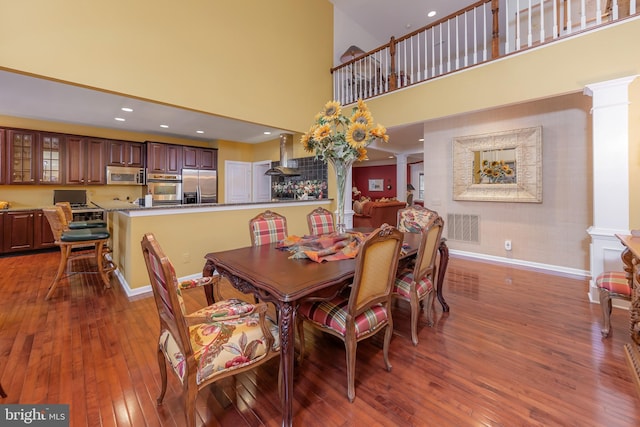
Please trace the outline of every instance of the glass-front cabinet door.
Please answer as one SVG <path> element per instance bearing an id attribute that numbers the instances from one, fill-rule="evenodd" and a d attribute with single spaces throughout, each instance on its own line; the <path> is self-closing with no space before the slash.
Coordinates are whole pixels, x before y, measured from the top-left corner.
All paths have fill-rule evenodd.
<path id="1" fill-rule="evenodd" d="M 63 136 L 54 134 L 41 134 L 40 143 L 40 162 L 41 168 L 39 176 L 41 184 L 59 184 L 62 182 L 61 175 L 61 148 Z"/>
<path id="2" fill-rule="evenodd" d="M 32 184 L 36 183 L 36 136 L 36 132 L 17 130 L 9 130 L 7 133 L 8 157 L 10 167 L 8 173 L 9 183 L 14 184 L 19 183 Z"/>

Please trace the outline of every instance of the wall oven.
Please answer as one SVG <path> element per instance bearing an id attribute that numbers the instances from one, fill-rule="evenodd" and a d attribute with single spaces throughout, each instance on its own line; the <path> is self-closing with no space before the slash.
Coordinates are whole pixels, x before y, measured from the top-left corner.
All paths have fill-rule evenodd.
<path id="1" fill-rule="evenodd" d="M 180 174 L 148 173 L 147 176 L 147 192 L 152 195 L 152 202 L 154 206 L 159 205 L 172 205 L 181 204 L 182 196 L 182 178 Z"/>

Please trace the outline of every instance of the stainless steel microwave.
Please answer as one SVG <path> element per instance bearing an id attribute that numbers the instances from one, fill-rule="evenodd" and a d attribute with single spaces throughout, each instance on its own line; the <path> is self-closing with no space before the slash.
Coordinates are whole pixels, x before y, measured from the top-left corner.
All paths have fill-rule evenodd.
<path id="1" fill-rule="evenodd" d="M 107 166 L 107 185 L 145 185 L 145 170 L 141 168 L 113 166 Z"/>

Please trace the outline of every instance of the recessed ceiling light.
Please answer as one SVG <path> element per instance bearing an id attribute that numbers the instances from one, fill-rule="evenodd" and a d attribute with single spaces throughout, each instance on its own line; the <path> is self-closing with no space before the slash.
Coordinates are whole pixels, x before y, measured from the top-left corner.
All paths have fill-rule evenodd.
<path id="1" fill-rule="evenodd" d="M 429 17 L 434 17 L 436 15 L 436 11 L 429 11 L 427 15 Z"/>
<path id="2" fill-rule="evenodd" d="M 121 110 L 127 112 L 133 112 L 133 109 L 128 107 L 122 107 Z"/>
<path id="3" fill-rule="evenodd" d="M 424 142 L 424 138 L 421 138 L 417 141 L 421 142 Z"/>
<path id="4" fill-rule="evenodd" d="M 115 119 L 116 121 L 120 121 L 122 122 L 126 121 L 125 119 L 120 117 L 116 117 Z"/>
<path id="5" fill-rule="evenodd" d="M 169 126 L 164 124 L 160 125 L 161 128 L 169 128 Z"/>
<path id="6" fill-rule="evenodd" d="M 271 132 L 269 131 L 264 131 L 263 134 L 266 135 L 271 135 Z"/>
<path id="7" fill-rule="evenodd" d="M 201 130 L 197 130 L 196 133 L 201 134 L 203 134 L 205 132 Z"/>
<path id="8" fill-rule="evenodd" d="M 391 155 L 387 158 L 392 159 L 395 157 L 392 155 Z"/>

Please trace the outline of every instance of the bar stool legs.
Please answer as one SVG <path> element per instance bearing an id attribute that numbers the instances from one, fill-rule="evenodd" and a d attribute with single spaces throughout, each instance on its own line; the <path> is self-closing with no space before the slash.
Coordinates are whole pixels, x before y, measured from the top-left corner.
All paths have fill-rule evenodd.
<path id="1" fill-rule="evenodd" d="M 59 245 L 61 254 L 60 261 L 57 272 L 49 287 L 45 300 L 48 300 L 54 293 L 60 280 L 63 276 L 68 266 L 68 263 L 71 258 L 75 259 L 92 258 L 96 260 L 97 270 L 106 289 L 111 287 L 110 279 L 108 274 L 117 268 L 114 263 L 104 258 L 110 252 L 105 245 L 107 239 L 98 239 L 96 240 L 91 240 L 75 243 L 94 244 L 96 248 L 90 253 L 71 257 L 71 252 L 73 248 L 73 244 L 60 242 Z"/>

